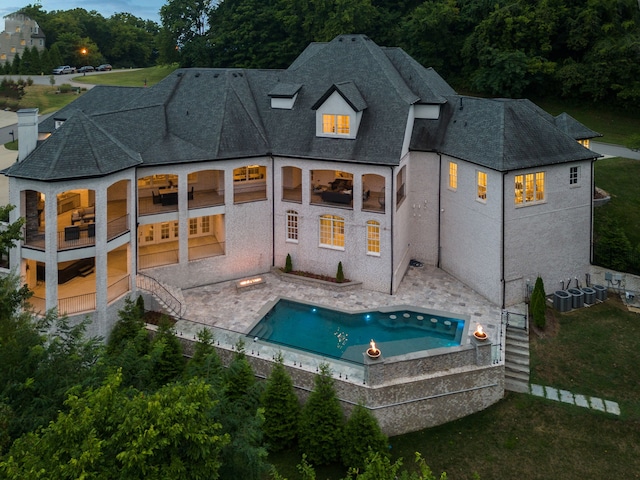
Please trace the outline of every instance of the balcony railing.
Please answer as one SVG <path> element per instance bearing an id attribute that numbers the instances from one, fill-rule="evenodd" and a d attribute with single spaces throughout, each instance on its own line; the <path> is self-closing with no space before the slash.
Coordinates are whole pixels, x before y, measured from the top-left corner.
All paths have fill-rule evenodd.
<path id="1" fill-rule="evenodd" d="M 143 269 L 178 263 L 179 261 L 179 249 L 170 249 L 163 251 L 144 254 L 139 252 L 138 256 L 138 268 Z"/>
<path id="2" fill-rule="evenodd" d="M 129 215 L 127 214 L 120 217 L 116 218 L 112 220 L 107 223 L 107 240 L 109 241 L 129 231 Z"/>
<path id="3" fill-rule="evenodd" d="M 92 311 L 96 309 L 96 293 L 94 292 L 63 298 L 59 298 L 58 303 L 58 310 L 60 314 L 65 314 L 69 315 L 88 311 Z"/>
<path id="4" fill-rule="evenodd" d="M 107 301 L 111 302 L 115 300 L 129 291 L 130 291 L 130 275 L 127 275 L 107 287 Z"/>
<path id="5" fill-rule="evenodd" d="M 61 315 L 65 314 L 70 315 L 96 310 L 96 292 L 87 293 L 58 299 L 58 311 Z M 107 287 L 107 301 L 110 303 L 130 291 L 130 275 L 125 275 Z M 44 314 L 46 310 L 46 299 L 35 295 L 28 299 L 35 313 Z"/>
<path id="6" fill-rule="evenodd" d="M 189 246 L 188 253 L 189 261 L 193 261 L 210 257 L 224 255 L 225 253 L 225 242 L 215 242 L 199 245 Z"/>

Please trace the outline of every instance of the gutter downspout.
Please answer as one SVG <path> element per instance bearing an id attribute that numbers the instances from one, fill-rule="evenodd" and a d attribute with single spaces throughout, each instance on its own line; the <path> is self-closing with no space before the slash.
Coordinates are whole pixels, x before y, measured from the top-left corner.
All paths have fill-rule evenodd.
<path id="1" fill-rule="evenodd" d="M 503 186 L 501 198 L 501 207 L 502 211 L 501 218 L 501 267 L 500 265 L 501 272 L 502 294 L 501 309 L 504 310 L 505 308 L 506 287 L 505 276 L 505 197 L 506 187 L 505 183 L 506 179 L 506 173 L 508 172 L 503 172 Z"/>
<path id="2" fill-rule="evenodd" d="M 437 254 L 436 267 L 441 269 L 441 232 L 442 210 L 441 204 L 442 202 L 441 193 L 442 195 L 442 155 L 438 153 L 439 161 L 439 173 L 438 196 L 438 203 L 437 230 L 438 228 L 437 237 Z"/>
<path id="3" fill-rule="evenodd" d="M 275 189 L 275 183 L 274 158 L 272 153 L 267 154 L 270 156 L 272 165 L 271 171 L 272 193 L 272 267 L 276 266 L 275 265 L 275 192 L 274 187 Z"/>
<path id="4" fill-rule="evenodd" d="M 593 229 L 594 205 L 595 183 L 595 178 L 594 174 L 595 168 L 595 163 L 598 158 L 593 158 L 591 162 L 591 166 L 590 205 L 591 206 L 590 211 L 590 264 L 593 264 L 594 258 L 594 234 Z"/>
<path id="5" fill-rule="evenodd" d="M 391 177 L 391 191 L 390 214 L 390 226 L 391 234 L 390 238 L 391 246 L 390 250 L 391 252 L 390 258 L 391 264 L 391 269 L 390 290 L 389 294 L 393 296 L 394 286 L 394 277 L 395 273 L 394 264 L 394 214 L 393 216 L 394 209 L 393 194 L 395 190 L 395 182 L 394 167 L 390 165 Z M 385 199 L 385 209 L 386 207 L 386 197 Z M 385 190 L 385 197 L 386 195 L 386 188 Z"/>

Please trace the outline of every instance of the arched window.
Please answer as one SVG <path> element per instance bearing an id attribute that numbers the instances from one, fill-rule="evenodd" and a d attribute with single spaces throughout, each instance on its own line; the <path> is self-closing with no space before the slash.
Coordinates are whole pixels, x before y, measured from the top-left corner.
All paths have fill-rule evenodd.
<path id="1" fill-rule="evenodd" d="M 343 250 L 345 245 L 344 232 L 344 219 L 341 217 L 333 215 L 322 215 L 320 218 L 320 236 L 319 243 L 321 247 L 325 247 Z"/>

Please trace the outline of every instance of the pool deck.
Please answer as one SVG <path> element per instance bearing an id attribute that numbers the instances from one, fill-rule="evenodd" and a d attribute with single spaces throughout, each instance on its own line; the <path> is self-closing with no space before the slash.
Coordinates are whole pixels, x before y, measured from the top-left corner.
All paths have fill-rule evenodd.
<path id="1" fill-rule="evenodd" d="M 201 328 L 196 324 L 203 324 L 247 334 L 253 325 L 262 317 L 261 309 L 268 303 L 282 297 L 336 309 L 351 311 L 366 310 L 394 306 L 412 306 L 469 316 L 471 320 L 468 332 L 470 336 L 477 324 L 481 324 L 494 345 L 500 342 L 501 309 L 443 271 L 434 267 L 410 267 L 395 295 L 371 291 L 358 287 L 337 291 L 318 285 L 288 281 L 284 276 L 272 273 L 261 275 L 265 283 L 248 288 L 238 289 L 236 280 L 183 290 L 187 310 L 183 318 L 196 323 L 180 322 L 179 329 L 191 335 Z M 508 308 L 513 312 L 524 313 L 524 305 Z"/>

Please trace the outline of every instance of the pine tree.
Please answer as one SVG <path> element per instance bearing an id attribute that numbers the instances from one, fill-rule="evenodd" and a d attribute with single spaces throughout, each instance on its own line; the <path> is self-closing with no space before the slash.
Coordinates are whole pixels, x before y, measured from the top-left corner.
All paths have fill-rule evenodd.
<path id="1" fill-rule="evenodd" d="M 537 277 L 531 297 L 530 307 L 531 313 L 533 317 L 534 323 L 537 327 L 543 329 L 546 323 L 546 297 L 542 277 Z"/>
<path id="2" fill-rule="evenodd" d="M 286 258 L 285 265 L 285 270 L 284 268 L 285 273 L 287 273 L 291 272 L 293 268 L 292 265 L 292 261 L 290 253 L 289 255 L 288 253 Z"/>
<path id="3" fill-rule="evenodd" d="M 268 379 L 266 388 L 262 397 L 262 404 L 264 408 L 264 420 L 263 431 L 270 450 L 279 451 L 291 446 L 295 439 L 300 415 L 300 408 L 298 400 L 294 392 L 293 383 L 283 364 L 283 357 L 279 354 L 273 369 Z"/>
<path id="4" fill-rule="evenodd" d="M 337 273 L 336 275 L 336 279 L 337 283 L 342 283 L 344 282 L 344 278 L 343 267 L 341 261 L 340 261 L 338 265 Z"/>
<path id="5" fill-rule="evenodd" d="M 315 386 L 302 410 L 299 435 L 299 445 L 302 452 L 306 454 L 310 462 L 316 464 L 327 464 L 337 461 L 340 456 L 340 448 L 343 432 L 344 421 L 342 411 L 335 390 L 330 368 L 327 364 L 321 364 L 320 372 L 315 379 Z"/>
<path id="6" fill-rule="evenodd" d="M 344 428 L 344 441 L 342 451 L 342 459 L 345 466 L 363 470 L 371 454 L 376 453 L 383 455 L 388 455 L 388 439 L 382 432 L 375 417 L 363 406 L 358 403 L 355 407 Z"/>

